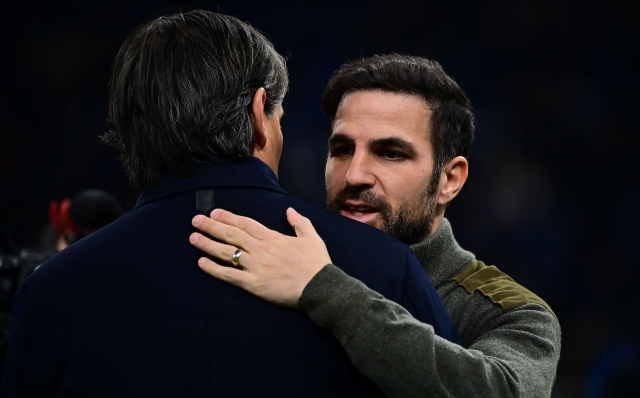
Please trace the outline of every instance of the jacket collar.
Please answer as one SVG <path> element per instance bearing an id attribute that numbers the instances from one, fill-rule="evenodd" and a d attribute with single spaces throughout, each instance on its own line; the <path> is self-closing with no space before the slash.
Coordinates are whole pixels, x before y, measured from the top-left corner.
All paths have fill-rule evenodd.
<path id="1" fill-rule="evenodd" d="M 173 173 L 166 173 L 158 184 L 148 186 L 138 198 L 135 209 L 163 198 L 182 192 L 206 188 L 239 187 L 261 188 L 278 192 L 288 195 L 286 191 L 280 187 L 276 175 L 263 161 L 253 157 L 239 162 L 234 162 L 227 159 L 216 161 L 210 160 L 198 165 L 196 173 L 181 178 Z"/>

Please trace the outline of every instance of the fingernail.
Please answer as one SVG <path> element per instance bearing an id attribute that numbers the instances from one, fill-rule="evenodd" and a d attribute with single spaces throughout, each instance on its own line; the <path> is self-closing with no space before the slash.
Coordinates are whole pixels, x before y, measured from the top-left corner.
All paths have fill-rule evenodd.
<path id="1" fill-rule="evenodd" d="M 198 238 L 198 235 L 200 235 L 196 233 L 192 233 L 190 236 L 190 242 L 194 243 L 197 242 Z"/>
<path id="2" fill-rule="evenodd" d="M 220 209 L 214 209 L 211 213 L 211 215 L 210 215 L 212 219 L 216 219 L 220 214 L 221 213 Z"/>
<path id="3" fill-rule="evenodd" d="M 204 266 L 206 262 L 206 259 L 203 257 L 201 257 L 198 261 L 198 265 L 200 266 Z"/>
<path id="4" fill-rule="evenodd" d="M 204 220 L 204 216 L 202 215 L 196 215 L 193 219 L 192 221 L 193 225 L 199 225 Z"/>

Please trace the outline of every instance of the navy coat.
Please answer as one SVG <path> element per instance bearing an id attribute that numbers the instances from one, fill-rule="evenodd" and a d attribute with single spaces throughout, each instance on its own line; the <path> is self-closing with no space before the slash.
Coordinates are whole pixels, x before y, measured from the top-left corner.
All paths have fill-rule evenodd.
<path id="1" fill-rule="evenodd" d="M 24 397 L 371 397 L 384 395 L 352 366 L 342 347 L 329 331 L 317 327 L 302 313 L 267 303 L 240 289 L 211 277 L 199 269 L 196 260 L 203 254 L 189 244 L 192 217 L 196 215 L 196 189 L 213 188 L 215 206 L 255 219 L 268 227 L 290 235 L 296 235 L 286 220 L 285 211 L 289 206 L 310 219 L 325 242 L 333 261 L 351 275 L 409 310 L 417 319 L 432 324 L 439 335 L 456 339 L 457 333 L 428 277 L 408 248 L 383 232 L 290 197 L 279 185 L 273 171 L 258 159 L 252 158 L 241 163 L 205 164 L 201 173 L 184 179 L 168 174 L 160 185 L 147 188 L 140 197 L 135 209 L 103 229 L 79 241 L 52 258 L 27 279 L 14 298 L 14 321 L 3 388 L 3 396 Z"/>

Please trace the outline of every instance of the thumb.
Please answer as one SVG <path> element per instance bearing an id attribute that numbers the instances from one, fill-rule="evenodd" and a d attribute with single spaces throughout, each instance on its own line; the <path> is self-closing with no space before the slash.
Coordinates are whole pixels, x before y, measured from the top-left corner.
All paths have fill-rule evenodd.
<path id="1" fill-rule="evenodd" d="M 291 207 L 286 210 L 287 219 L 289 223 L 294 229 L 297 237 L 302 237 L 313 238 L 318 237 L 317 233 L 310 220 L 307 218 L 301 215 L 292 208 Z"/>

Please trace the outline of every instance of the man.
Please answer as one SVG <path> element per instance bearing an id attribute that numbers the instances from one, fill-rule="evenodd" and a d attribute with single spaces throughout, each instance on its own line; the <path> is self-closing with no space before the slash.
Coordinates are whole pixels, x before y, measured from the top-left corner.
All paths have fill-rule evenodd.
<path id="1" fill-rule="evenodd" d="M 320 266 L 296 273 L 291 271 L 314 262 L 312 252 L 298 256 L 294 241 L 281 246 L 276 238 L 262 240 L 264 251 L 254 247 L 244 266 L 244 275 L 224 276 L 216 264 L 201 259 L 200 266 L 212 275 L 230 281 L 267 300 L 279 303 L 292 303 L 318 324 L 332 330 L 357 368 L 392 397 L 454 396 L 459 397 L 550 397 L 560 350 L 560 325 L 546 303 L 493 266 L 487 266 L 457 244 L 450 225 L 444 216 L 446 206 L 457 196 L 467 179 L 468 165 L 465 156 L 471 144 L 474 130 L 474 115 L 469 101 L 456 82 L 444 73 L 438 63 L 422 58 L 393 54 L 368 58 L 345 64 L 331 78 L 323 95 L 322 106 L 331 123 L 326 173 L 327 201 L 331 210 L 387 232 L 410 245 L 431 278 L 461 334 L 465 350 L 433 335 L 429 325 L 417 322 L 392 303 L 380 304 L 363 313 L 361 305 L 377 295 L 352 278 L 337 273 L 333 265 Z M 212 220 L 198 226 L 205 231 L 219 222 L 263 236 L 269 236 L 250 221 L 218 210 Z M 225 245 L 199 238 L 194 244 L 211 253 L 221 250 Z M 290 211 L 289 220 L 298 226 L 307 222 Z M 240 248 L 245 242 L 240 239 L 231 240 L 212 234 Z M 314 229 L 308 226 L 305 233 L 312 234 Z M 279 289 L 269 288 L 279 283 Z"/>
<path id="2" fill-rule="evenodd" d="M 125 171 L 136 184 L 145 188 L 134 210 L 61 252 L 25 281 L 14 302 L 15 321 L 3 388 L 5 396 L 178 397 L 376 397 L 384 394 L 353 367 L 336 339 L 300 313 L 266 303 L 240 289 L 211 278 L 194 266 L 199 253 L 185 238 L 193 230 L 188 221 L 199 213 L 209 213 L 215 204 L 256 219 L 279 232 L 295 234 L 282 215 L 287 207 L 294 206 L 315 223 L 331 256 L 320 253 L 319 262 L 345 264 L 344 270 L 408 309 L 419 320 L 430 323 L 439 334 L 453 338 L 457 335 L 432 285 L 408 249 L 385 234 L 290 197 L 278 186 L 276 174 L 283 141 L 279 123 L 283 113 L 281 104 L 289 83 L 284 60 L 264 36 L 248 25 L 230 17 L 200 10 L 156 19 L 136 29 L 125 41 L 115 60 L 110 85 L 110 122 L 112 127 L 105 140 L 119 148 Z M 250 253 L 232 252 L 222 258 L 238 264 L 251 258 Z M 317 244 L 321 237 L 308 235 L 305 241 Z M 381 247 L 373 251 L 365 243 Z"/>
<path id="3" fill-rule="evenodd" d="M 115 197 L 108 192 L 97 189 L 87 189 L 75 195 L 72 199 L 66 198 L 60 202 L 54 200 L 49 203 L 49 223 L 57 238 L 53 249 L 57 252 L 63 250 L 73 243 L 109 224 L 122 215 L 121 205 Z"/>

